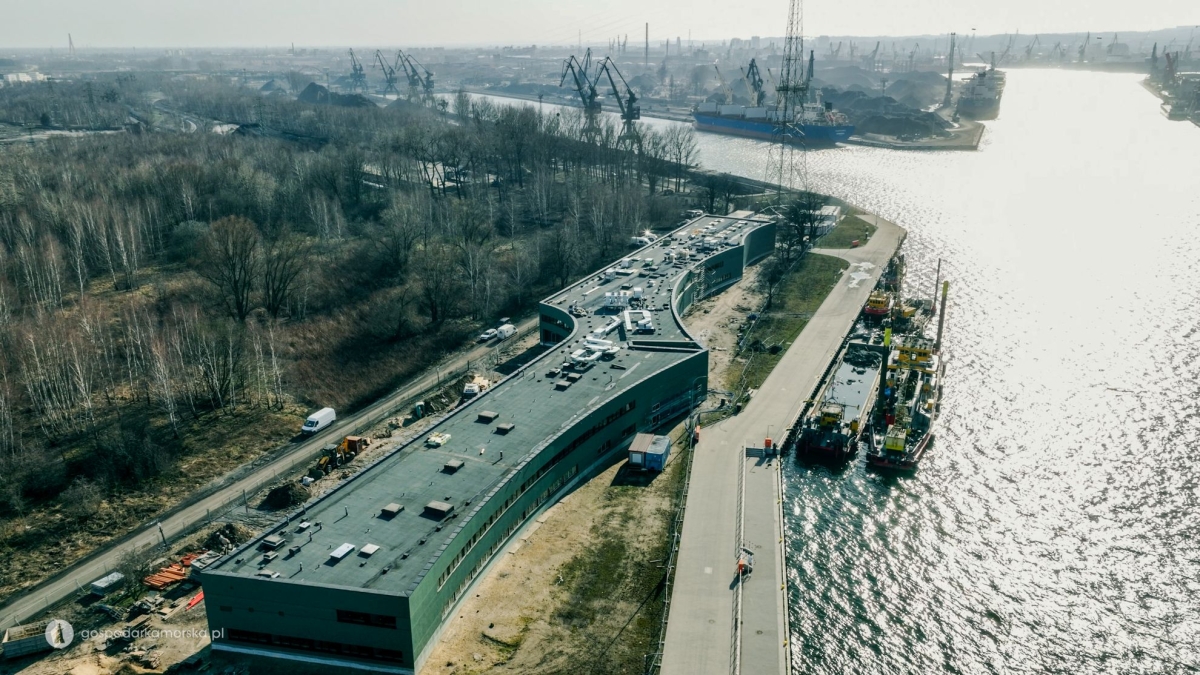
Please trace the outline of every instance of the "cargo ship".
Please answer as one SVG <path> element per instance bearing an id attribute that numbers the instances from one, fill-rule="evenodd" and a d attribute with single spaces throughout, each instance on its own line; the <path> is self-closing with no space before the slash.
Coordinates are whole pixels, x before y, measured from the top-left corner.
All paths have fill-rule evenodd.
<path id="1" fill-rule="evenodd" d="M 1003 71 L 997 71 L 994 65 L 976 72 L 965 84 L 957 102 L 956 114 L 973 119 L 982 120 L 994 119 L 997 117 L 1006 79 Z"/>
<path id="2" fill-rule="evenodd" d="M 721 105 L 715 102 L 705 102 L 699 104 L 693 112 L 694 126 L 698 130 L 772 141 L 778 140 L 780 135 L 789 143 L 810 146 L 827 146 L 846 141 L 856 130 L 844 114 L 834 109 L 831 103 L 809 103 L 800 107 L 792 124 L 779 124 L 776 109 L 762 106 Z"/>
<path id="3" fill-rule="evenodd" d="M 884 471 L 913 472 L 931 445 L 934 435 L 932 427 L 939 410 L 944 368 L 940 354 L 941 341 L 945 315 L 947 284 L 943 285 L 937 336 L 935 341 L 918 334 L 899 337 L 889 354 L 883 391 L 880 396 L 868 441 L 867 468 Z"/>
<path id="4" fill-rule="evenodd" d="M 871 417 L 877 396 L 883 356 L 869 346 L 852 342 L 847 346 L 842 358 L 808 418 L 804 422 L 796 445 L 798 454 L 811 459 L 836 462 L 846 460 L 857 454 L 863 432 L 870 427 Z"/>

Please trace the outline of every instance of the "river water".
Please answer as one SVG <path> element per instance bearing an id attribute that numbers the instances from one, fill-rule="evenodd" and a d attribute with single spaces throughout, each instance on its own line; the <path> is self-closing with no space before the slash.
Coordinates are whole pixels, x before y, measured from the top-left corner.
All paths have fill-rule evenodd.
<path id="1" fill-rule="evenodd" d="M 1134 75 L 1047 70 L 1010 71 L 999 120 L 989 122 L 979 152 L 899 152 L 852 146 L 807 154 L 810 188 L 845 199 L 908 228 L 909 279 L 928 296 L 937 258 L 950 281 L 946 389 L 935 444 L 913 478 L 888 479 L 865 473 L 860 462 L 838 472 L 787 463 L 785 477 L 792 653 L 796 673 L 1200 673 L 1200 140 L 1200 129 L 1187 122 L 1168 122 Z M 764 179 L 767 143 L 700 133 L 700 161 L 706 168 Z"/>

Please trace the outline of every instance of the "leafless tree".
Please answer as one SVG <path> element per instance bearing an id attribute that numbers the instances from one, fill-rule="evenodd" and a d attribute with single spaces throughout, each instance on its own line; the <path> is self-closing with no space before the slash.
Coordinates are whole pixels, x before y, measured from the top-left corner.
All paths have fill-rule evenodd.
<path id="1" fill-rule="evenodd" d="M 253 308 L 252 297 L 258 279 L 261 266 L 259 256 L 260 236 L 253 223 L 242 217 L 227 217 L 213 223 L 208 234 L 203 241 L 200 274 L 218 288 L 228 308 L 239 321 L 244 321 Z"/>

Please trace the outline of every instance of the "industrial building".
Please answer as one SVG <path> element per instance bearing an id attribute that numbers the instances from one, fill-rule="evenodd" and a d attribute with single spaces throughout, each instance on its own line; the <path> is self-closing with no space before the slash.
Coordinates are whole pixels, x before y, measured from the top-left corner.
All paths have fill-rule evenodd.
<path id="1" fill-rule="evenodd" d="M 551 350 L 443 418 L 427 435 L 388 454 L 201 572 L 214 651 L 287 660 L 315 668 L 342 667 L 401 673 L 418 671 L 436 641 L 444 622 L 501 548 L 534 516 L 590 476 L 622 459 L 636 434 L 666 428 L 704 400 L 707 388 L 708 351 L 685 332 L 679 317 L 692 302 L 722 290 L 742 277 L 743 268 L 774 251 L 775 224 L 745 211 L 725 217 L 703 216 L 540 303 L 540 338 Z"/>

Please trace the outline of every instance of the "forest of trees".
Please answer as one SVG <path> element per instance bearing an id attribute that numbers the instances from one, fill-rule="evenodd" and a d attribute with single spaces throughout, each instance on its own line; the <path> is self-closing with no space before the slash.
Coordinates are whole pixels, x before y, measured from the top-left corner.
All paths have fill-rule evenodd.
<path id="1" fill-rule="evenodd" d="M 661 134 L 644 128 L 640 153 L 619 149 L 617 127 L 606 123 L 595 142 L 584 141 L 578 114 L 539 115 L 536 108 L 495 106 L 459 95 L 442 111 L 409 105 L 362 109 L 311 106 L 209 80 L 179 80 L 142 74 L 122 79 L 48 83 L 0 90 L 0 122 L 60 128 L 127 131 L 4 145 L 0 158 L 0 523 L 37 514 L 42 504 L 56 505 L 68 519 L 83 520 L 103 499 L 141 489 L 176 470 L 196 423 L 219 424 L 245 410 L 281 410 L 290 404 L 356 406 L 374 398 L 468 338 L 484 322 L 531 307 L 541 296 L 620 254 L 634 232 L 673 225 L 684 203 L 679 193 L 695 160 L 695 140 L 683 125 Z M 4 529 L 0 548 L 24 545 Z M 720 198 L 715 184 L 696 203 Z"/>

